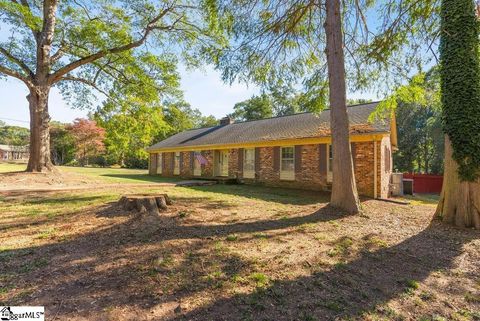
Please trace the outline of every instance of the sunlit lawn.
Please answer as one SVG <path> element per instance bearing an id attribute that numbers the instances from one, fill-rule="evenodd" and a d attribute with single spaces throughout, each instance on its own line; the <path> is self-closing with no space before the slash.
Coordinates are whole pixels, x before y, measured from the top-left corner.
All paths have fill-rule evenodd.
<path id="1" fill-rule="evenodd" d="M 72 173 L 84 175 L 110 183 L 120 182 L 129 183 L 144 183 L 167 182 L 178 181 L 178 179 L 172 178 L 165 178 L 158 176 L 152 176 L 148 175 L 148 170 L 144 169 L 135 169 L 113 168 L 102 168 L 82 167 L 78 167 L 56 166 L 60 171 L 66 173 Z M 0 163 L 0 173 L 24 171 L 27 165 L 25 164 Z"/>

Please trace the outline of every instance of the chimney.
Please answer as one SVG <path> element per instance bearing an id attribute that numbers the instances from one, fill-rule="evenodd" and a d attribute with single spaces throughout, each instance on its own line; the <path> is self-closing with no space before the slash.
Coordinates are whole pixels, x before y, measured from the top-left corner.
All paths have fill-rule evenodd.
<path id="1" fill-rule="evenodd" d="M 225 117 L 221 119 L 220 120 L 220 126 L 223 126 L 233 124 L 234 122 L 233 118 L 232 118 L 228 116 Z"/>

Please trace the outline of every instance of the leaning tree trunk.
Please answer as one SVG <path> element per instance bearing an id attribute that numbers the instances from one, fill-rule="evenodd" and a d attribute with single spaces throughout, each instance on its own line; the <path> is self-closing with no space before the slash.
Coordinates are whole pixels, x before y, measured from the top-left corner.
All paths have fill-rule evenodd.
<path id="1" fill-rule="evenodd" d="M 50 117 L 48 111 L 48 99 L 50 88 L 47 86 L 42 87 L 38 86 L 38 87 L 31 89 L 27 98 L 29 102 L 30 116 L 30 143 L 29 147 L 30 155 L 27 170 L 29 172 L 45 172 L 53 170 L 53 165 L 51 161 L 50 148 L 50 140 L 49 127 Z"/>
<path id="2" fill-rule="evenodd" d="M 329 89 L 330 111 L 332 141 L 333 151 L 333 179 L 331 200 L 330 205 L 340 208 L 352 214 L 360 212 L 360 204 L 355 181 L 352 156 L 350 147 L 349 136 L 349 123 L 346 104 L 346 94 L 345 67 L 343 47 L 342 24 L 340 5 L 340 0 L 326 0 L 326 17 L 325 28 L 327 39 L 327 44 L 326 48 L 329 80 Z"/>
<path id="3" fill-rule="evenodd" d="M 452 157 L 452 147 L 448 136 L 445 136 L 445 143 L 444 179 L 441 196 L 436 211 L 436 216 L 440 218 L 444 223 L 455 225 L 462 228 L 469 227 L 480 229 L 480 181 L 473 182 L 461 181 L 458 175 L 458 165 Z"/>

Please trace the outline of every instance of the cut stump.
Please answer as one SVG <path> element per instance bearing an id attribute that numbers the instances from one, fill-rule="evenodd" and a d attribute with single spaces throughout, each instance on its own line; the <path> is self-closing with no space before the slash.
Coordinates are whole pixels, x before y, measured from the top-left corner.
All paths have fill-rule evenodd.
<path id="1" fill-rule="evenodd" d="M 122 196 L 118 203 L 126 210 L 130 211 L 135 210 L 141 213 L 159 214 L 159 212 L 167 210 L 168 206 L 172 204 L 171 200 L 167 194 L 134 194 L 132 195 L 126 195 Z"/>

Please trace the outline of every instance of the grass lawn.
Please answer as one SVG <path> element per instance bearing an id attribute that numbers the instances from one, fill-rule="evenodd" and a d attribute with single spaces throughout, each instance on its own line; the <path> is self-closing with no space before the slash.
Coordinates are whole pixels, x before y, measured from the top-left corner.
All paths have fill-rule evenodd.
<path id="1" fill-rule="evenodd" d="M 421 202 L 407 206 L 371 200 L 363 202 L 363 215 L 346 216 L 327 206 L 328 194 L 251 186 L 218 185 L 202 187 L 177 187 L 104 189 L 70 192 L 18 193 L 0 197 L 0 305 L 44 305 L 49 320 L 95 320 L 314 320 L 480 320 L 480 232 L 448 228 L 432 220 L 434 206 Z M 130 192 L 167 192 L 175 203 L 159 216 L 140 215 L 122 210 L 115 203 L 121 195 Z M 77 171 L 82 174 L 131 181 L 130 177 L 107 175 L 139 175 L 143 182 L 144 171 L 62 168 L 61 171 Z"/>
<path id="2" fill-rule="evenodd" d="M 105 168 L 77 167 L 58 166 L 56 168 L 63 174 L 76 174 L 84 176 L 84 177 L 93 179 L 97 182 L 110 183 L 133 183 L 137 184 L 144 183 L 169 182 L 178 181 L 178 179 L 170 178 L 165 178 L 158 176 L 152 176 L 148 175 L 148 170 L 141 169 Z M 0 174 L 2 173 L 24 171 L 27 165 L 23 164 L 0 163 Z"/>

